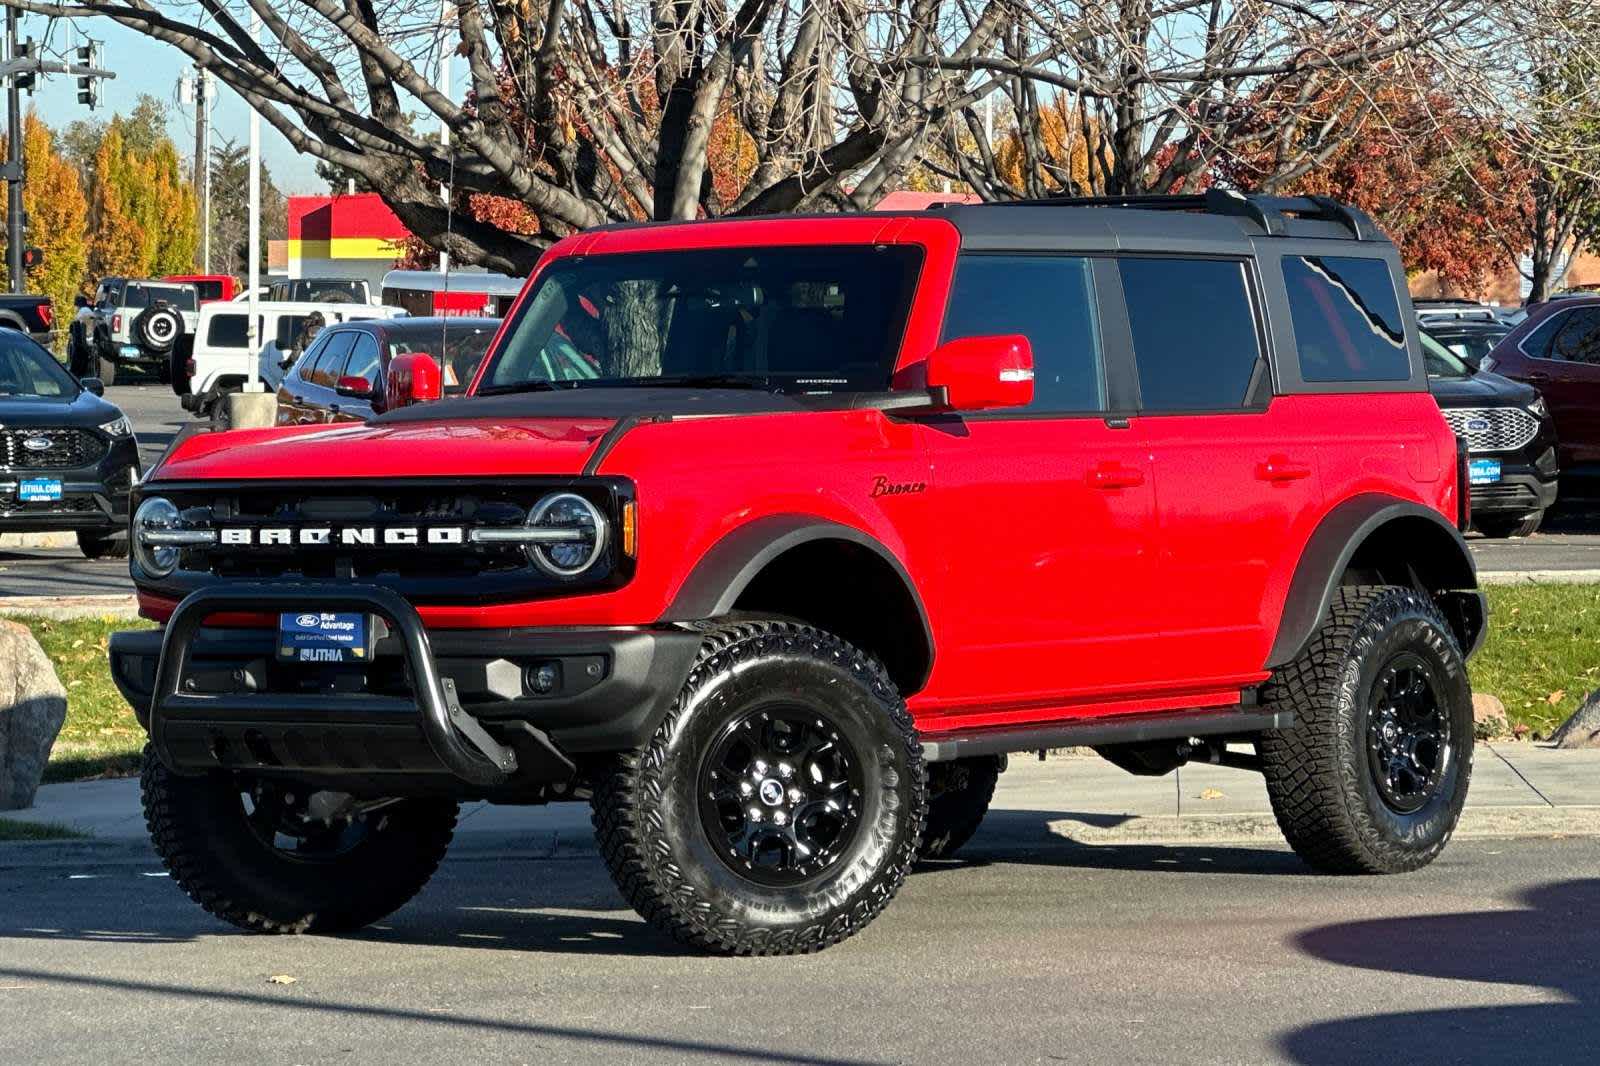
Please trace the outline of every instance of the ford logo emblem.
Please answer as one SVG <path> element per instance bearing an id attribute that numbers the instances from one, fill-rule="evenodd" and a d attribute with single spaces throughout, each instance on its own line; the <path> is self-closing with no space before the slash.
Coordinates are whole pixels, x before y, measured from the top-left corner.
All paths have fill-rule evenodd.
<path id="1" fill-rule="evenodd" d="M 42 437 L 28 437 L 23 442 L 23 447 L 31 451 L 45 451 L 53 448 L 53 443 L 50 439 Z"/>
<path id="2" fill-rule="evenodd" d="M 301 614 L 295 618 L 296 625 L 302 627 L 309 628 L 318 626 L 320 619 L 318 615 L 314 614 Z"/>
<path id="3" fill-rule="evenodd" d="M 1466 428 L 1469 432 L 1484 432 L 1488 431 L 1492 428 L 1492 424 L 1488 419 L 1480 418 L 1475 418 L 1467 421 Z"/>

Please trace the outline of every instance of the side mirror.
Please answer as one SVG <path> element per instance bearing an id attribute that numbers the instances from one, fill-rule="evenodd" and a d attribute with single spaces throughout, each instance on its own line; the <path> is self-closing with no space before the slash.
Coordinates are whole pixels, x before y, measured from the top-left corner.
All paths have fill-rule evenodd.
<path id="1" fill-rule="evenodd" d="M 926 384 L 939 400 L 941 409 L 953 411 L 971 411 L 1024 406 L 1031 402 L 1034 392 L 1034 367 L 1030 341 L 1024 335 L 994 335 L 955 339 L 929 352 L 926 362 Z"/>
<path id="2" fill-rule="evenodd" d="M 345 376 L 338 379 L 335 390 L 338 395 L 353 398 L 370 399 L 374 392 L 373 384 L 367 378 L 360 376 Z"/>
<path id="3" fill-rule="evenodd" d="M 79 380 L 80 384 L 85 390 L 97 396 L 103 396 L 105 391 L 105 387 L 101 378 L 97 377 L 86 377 Z"/>
<path id="4" fill-rule="evenodd" d="M 386 381 L 385 408 L 391 411 L 414 404 L 438 400 L 442 394 L 442 375 L 439 365 L 430 354 L 423 352 L 407 352 L 394 357 L 389 364 Z"/>

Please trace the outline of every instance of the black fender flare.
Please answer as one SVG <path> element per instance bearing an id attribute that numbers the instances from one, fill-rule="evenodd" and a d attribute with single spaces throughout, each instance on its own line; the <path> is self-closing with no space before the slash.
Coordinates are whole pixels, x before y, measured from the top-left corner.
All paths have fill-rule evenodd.
<path id="1" fill-rule="evenodd" d="M 821 540 L 845 541 L 867 550 L 884 562 L 897 576 L 917 613 L 930 671 L 935 646 L 929 616 L 917 588 L 905 566 L 885 545 L 865 532 L 840 523 L 804 514 L 777 514 L 756 519 L 724 535 L 700 559 L 681 586 L 660 620 L 664 622 L 686 622 L 718 617 L 732 611 L 741 594 L 767 565 L 794 547 Z"/>
<path id="2" fill-rule="evenodd" d="M 1292 579 L 1266 669 L 1275 669 L 1292 661 L 1308 642 L 1327 613 L 1344 574 L 1360 550 L 1376 532 L 1395 521 L 1422 522 L 1429 543 L 1420 547 L 1434 554 L 1426 559 L 1427 591 L 1440 600 L 1467 657 L 1477 650 L 1485 634 L 1487 613 L 1477 583 L 1475 563 L 1459 530 L 1438 512 L 1415 503 L 1380 494 L 1361 494 L 1342 502 L 1325 515 L 1308 540 Z"/>

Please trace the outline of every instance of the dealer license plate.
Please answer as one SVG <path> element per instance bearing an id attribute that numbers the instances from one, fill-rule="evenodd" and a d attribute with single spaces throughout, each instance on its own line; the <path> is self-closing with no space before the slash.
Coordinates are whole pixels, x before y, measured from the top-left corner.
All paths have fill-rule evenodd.
<path id="1" fill-rule="evenodd" d="M 309 663 L 332 663 L 369 660 L 371 651 L 370 642 L 371 627 L 367 616 L 360 613 L 330 612 L 280 613 L 277 648 L 279 660 Z"/>
<path id="2" fill-rule="evenodd" d="M 59 502 L 62 498 L 62 482 L 58 479 L 31 478 L 22 480 L 19 487 L 19 498 L 22 503 L 37 502 Z"/>
<path id="3" fill-rule="evenodd" d="M 1469 484 L 1474 485 L 1484 485 L 1498 482 L 1501 478 L 1501 461 L 1488 459 L 1475 459 L 1469 461 Z"/>

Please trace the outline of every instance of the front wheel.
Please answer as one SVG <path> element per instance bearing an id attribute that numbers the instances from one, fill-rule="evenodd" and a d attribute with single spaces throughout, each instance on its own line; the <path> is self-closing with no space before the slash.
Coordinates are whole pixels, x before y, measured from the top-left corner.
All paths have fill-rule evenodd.
<path id="1" fill-rule="evenodd" d="M 1333 873 L 1392 873 L 1421 868 L 1439 855 L 1457 824 L 1466 797 L 1472 766 L 1474 727 L 1470 686 L 1459 646 L 1433 601 L 1417 591 L 1395 586 L 1358 586 L 1338 588 L 1328 615 L 1298 658 L 1275 673 L 1261 692 L 1264 706 L 1293 711 L 1294 727 L 1264 734 L 1258 742 L 1269 798 L 1278 822 L 1292 848 L 1314 868 Z"/>
<path id="2" fill-rule="evenodd" d="M 79 531 L 76 536 L 80 552 L 89 560 L 126 558 L 129 553 L 129 541 L 125 535 L 112 535 Z"/>
<path id="3" fill-rule="evenodd" d="M 151 838 L 168 872 L 192 899 L 216 917 L 248 931 L 271 933 L 340 933 L 361 928 L 393 912 L 419 892 L 440 864 L 453 833 L 458 809 L 454 800 L 422 799 L 359 801 L 346 795 L 245 778 L 221 770 L 192 778 L 168 772 L 147 746 L 141 784 L 144 811 Z"/>
<path id="4" fill-rule="evenodd" d="M 728 954 L 773 955 L 815 951 L 844 939 L 870 923 L 896 894 L 914 860 L 926 807 L 926 784 L 920 744 L 904 702 L 879 662 L 833 635 L 805 626 L 781 621 L 750 621 L 711 629 L 675 703 L 644 749 L 619 756 L 594 787 L 593 818 L 602 854 L 623 896 L 651 924 L 690 946 Z"/>

